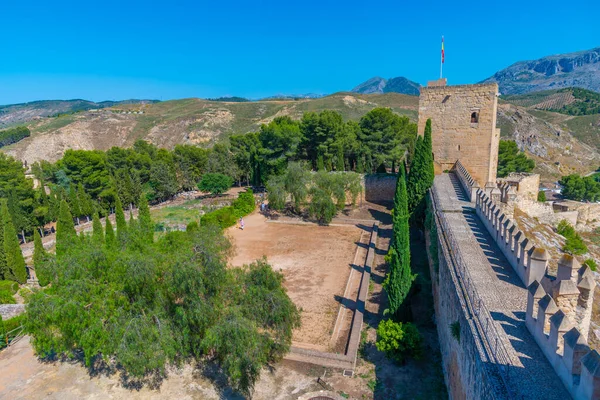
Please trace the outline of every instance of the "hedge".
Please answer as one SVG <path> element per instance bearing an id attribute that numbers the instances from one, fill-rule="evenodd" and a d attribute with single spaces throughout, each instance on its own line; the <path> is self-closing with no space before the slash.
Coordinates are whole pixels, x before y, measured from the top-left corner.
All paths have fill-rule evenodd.
<path id="1" fill-rule="evenodd" d="M 239 194 L 238 198 L 233 202 L 231 206 L 225 207 L 205 214 L 201 219 L 201 224 L 204 225 L 212 224 L 217 225 L 223 229 L 235 225 L 238 219 L 251 213 L 255 208 L 254 196 L 252 190 L 249 189 L 244 192 Z"/>

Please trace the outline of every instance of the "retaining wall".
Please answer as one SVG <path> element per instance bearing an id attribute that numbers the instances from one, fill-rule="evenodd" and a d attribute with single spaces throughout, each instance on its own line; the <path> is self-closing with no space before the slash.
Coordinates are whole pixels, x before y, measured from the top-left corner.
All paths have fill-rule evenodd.
<path id="1" fill-rule="evenodd" d="M 364 192 L 366 201 L 375 202 L 389 202 L 393 201 L 397 179 L 397 175 L 393 174 L 370 174 L 364 176 Z"/>

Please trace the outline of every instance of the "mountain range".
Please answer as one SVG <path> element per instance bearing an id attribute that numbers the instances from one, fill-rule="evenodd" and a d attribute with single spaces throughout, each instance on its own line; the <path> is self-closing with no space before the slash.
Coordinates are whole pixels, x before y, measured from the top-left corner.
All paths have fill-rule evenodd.
<path id="1" fill-rule="evenodd" d="M 600 92 L 600 47 L 590 50 L 544 57 L 537 60 L 518 62 L 498 72 L 482 82 L 495 82 L 499 84 L 500 93 L 504 95 L 528 93 L 551 89 L 557 89 L 569 87 L 578 87 Z"/>
<path id="2" fill-rule="evenodd" d="M 128 100 L 120 102 L 93 102 L 84 100 L 42 101 L 0 107 L 0 128 L 24 123 L 31 131 L 31 136 L 0 150 L 30 163 L 39 160 L 55 161 L 68 149 L 93 149 L 106 150 L 114 146 L 130 147 L 136 139 L 144 139 L 162 147 L 171 148 L 180 143 L 207 146 L 232 134 L 251 132 L 278 116 L 286 115 L 298 119 L 307 111 L 336 110 L 346 120 L 357 120 L 374 107 L 390 107 L 396 113 L 407 116 L 413 121 L 417 120 L 419 84 L 402 77 L 387 79 L 375 77 L 357 86 L 350 92 L 341 92 L 315 98 L 311 96 L 281 96 L 255 101 L 232 97 L 207 100 L 194 98 L 159 102 L 151 100 Z M 498 126 L 503 137 L 512 139 L 537 162 L 537 170 L 545 180 L 556 180 L 559 176 L 574 172 L 589 173 L 600 165 L 600 100 L 598 93 L 579 89 L 558 89 L 563 85 L 579 83 L 589 89 L 600 90 L 595 84 L 600 78 L 600 62 L 594 61 L 598 50 L 547 57 L 548 64 L 541 60 L 517 63 L 486 80 L 498 82 L 503 93 L 498 106 Z M 537 74 L 525 84 L 524 75 L 512 74 L 506 71 L 525 71 L 531 69 Z M 557 89 L 522 94 L 531 90 L 548 87 Z M 581 71 L 588 71 L 588 76 L 583 80 Z"/>

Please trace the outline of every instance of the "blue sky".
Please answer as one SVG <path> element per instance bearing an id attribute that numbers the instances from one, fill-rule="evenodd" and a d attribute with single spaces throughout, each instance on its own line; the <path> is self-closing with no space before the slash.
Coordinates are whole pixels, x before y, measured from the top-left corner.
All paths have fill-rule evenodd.
<path id="1" fill-rule="evenodd" d="M 256 98 L 275 94 L 326 93 L 349 89 L 373 76 L 391 77 L 402 76 L 423 83 L 439 76 L 440 36 L 445 35 L 446 59 L 444 74 L 451 84 L 474 83 L 517 61 L 542 57 L 547 55 L 589 49 L 600 46 L 600 1 L 580 0 L 570 3 L 563 0 L 486 2 L 478 1 L 443 2 L 433 1 L 284 1 L 130 1 L 26 1 L 5 0 L 0 8 L 0 105 L 42 99 L 84 98 L 97 101 L 136 98 L 170 99 L 188 97 L 211 97 L 234 95 Z"/>

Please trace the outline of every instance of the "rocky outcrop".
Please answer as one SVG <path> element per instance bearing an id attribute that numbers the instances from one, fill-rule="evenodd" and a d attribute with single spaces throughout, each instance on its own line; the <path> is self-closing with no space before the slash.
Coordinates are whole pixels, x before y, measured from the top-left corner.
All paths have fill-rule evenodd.
<path id="1" fill-rule="evenodd" d="M 559 55 L 548 56 L 537 60 L 517 62 L 509 67 L 498 72 L 483 82 L 498 82 L 502 95 L 511 94 L 519 94 L 551 89 L 556 89 L 568 87 L 580 87 L 600 92 L 600 47 L 591 50 Z"/>

